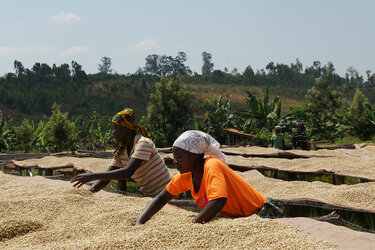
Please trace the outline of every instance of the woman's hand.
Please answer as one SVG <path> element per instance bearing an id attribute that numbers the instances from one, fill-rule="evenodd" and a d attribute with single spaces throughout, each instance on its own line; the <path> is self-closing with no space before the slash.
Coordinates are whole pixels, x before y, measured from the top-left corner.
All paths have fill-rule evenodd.
<path id="1" fill-rule="evenodd" d="M 89 173 L 83 173 L 85 174 L 80 174 L 72 178 L 71 183 L 74 183 L 73 186 L 78 188 L 82 186 L 84 184 L 93 180 L 95 180 L 94 175 L 95 174 Z"/>

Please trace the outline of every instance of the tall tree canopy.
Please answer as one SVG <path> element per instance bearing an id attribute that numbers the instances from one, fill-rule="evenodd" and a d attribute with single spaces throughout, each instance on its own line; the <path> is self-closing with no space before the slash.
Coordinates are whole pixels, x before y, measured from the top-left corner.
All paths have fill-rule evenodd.
<path id="1" fill-rule="evenodd" d="M 178 52 L 178 55 L 174 58 L 170 56 L 162 55 L 162 56 L 154 54 L 147 56 L 144 71 L 147 74 L 155 75 L 160 77 L 163 76 L 175 76 L 179 74 L 184 76 L 192 73 L 189 67 L 185 65 L 187 59 L 186 53 L 182 52 Z"/>
<path id="2" fill-rule="evenodd" d="M 214 63 L 212 61 L 212 56 L 211 54 L 207 52 L 203 52 L 202 55 L 203 64 L 202 69 L 202 75 L 206 76 L 209 75 L 210 75 L 213 70 Z"/>
<path id="3" fill-rule="evenodd" d="M 150 132 L 153 140 L 158 147 L 170 147 L 174 141 L 183 131 L 192 127 L 193 104 L 194 102 L 192 94 L 184 88 L 182 86 L 179 78 L 167 80 L 166 78 L 162 78 L 160 82 L 156 84 L 156 89 L 154 94 L 151 94 L 150 101 L 147 108 L 147 115 L 146 120 L 147 128 Z"/>
<path id="4" fill-rule="evenodd" d="M 101 58 L 101 62 L 102 63 L 98 64 L 98 71 L 101 73 L 108 74 L 112 72 L 111 65 L 111 58 L 107 57 L 103 57 Z"/>

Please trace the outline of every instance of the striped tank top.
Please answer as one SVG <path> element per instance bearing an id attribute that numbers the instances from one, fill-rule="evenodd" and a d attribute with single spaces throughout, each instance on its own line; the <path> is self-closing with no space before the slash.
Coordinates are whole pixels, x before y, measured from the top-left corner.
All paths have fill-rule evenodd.
<path id="1" fill-rule="evenodd" d="M 129 157 L 127 153 L 127 150 L 123 150 L 118 156 L 114 156 L 112 160 L 110 165 L 118 168 L 122 168 L 126 167 L 128 161 L 132 158 L 144 160 L 138 168 L 131 177 L 135 181 L 138 183 L 142 192 L 147 195 L 154 196 L 161 192 L 169 182 L 172 178 L 170 173 L 167 168 L 164 162 L 160 156 L 153 142 L 148 138 L 144 137 L 137 133 L 134 139 L 134 145 Z"/>

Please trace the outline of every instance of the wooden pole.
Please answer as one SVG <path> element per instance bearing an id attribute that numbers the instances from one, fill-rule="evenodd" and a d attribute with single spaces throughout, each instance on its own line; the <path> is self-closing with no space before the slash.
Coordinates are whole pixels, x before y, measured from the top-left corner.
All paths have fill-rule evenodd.
<path id="1" fill-rule="evenodd" d="M 117 183 L 117 189 L 122 192 L 127 192 L 127 181 L 123 179 L 124 180 L 118 180 Z"/>
<path id="2" fill-rule="evenodd" d="M 46 168 L 45 171 L 45 176 L 53 176 L 53 170 L 52 169 Z"/>

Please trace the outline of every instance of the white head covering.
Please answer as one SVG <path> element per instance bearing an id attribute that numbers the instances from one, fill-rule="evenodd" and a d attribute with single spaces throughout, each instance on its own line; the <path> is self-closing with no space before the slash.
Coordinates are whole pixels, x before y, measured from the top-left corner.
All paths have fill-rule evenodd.
<path id="1" fill-rule="evenodd" d="M 199 154 L 203 154 L 217 158 L 226 163 L 229 161 L 226 155 L 222 153 L 219 149 L 220 145 L 212 136 L 201 131 L 195 130 L 188 130 L 183 133 L 177 138 L 173 144 L 173 146 L 180 148 L 189 152 Z"/>

